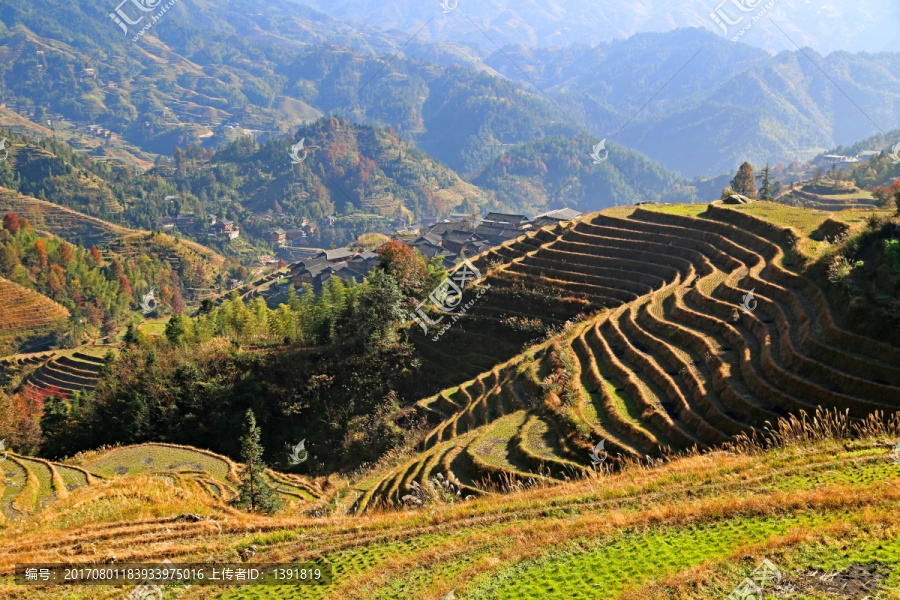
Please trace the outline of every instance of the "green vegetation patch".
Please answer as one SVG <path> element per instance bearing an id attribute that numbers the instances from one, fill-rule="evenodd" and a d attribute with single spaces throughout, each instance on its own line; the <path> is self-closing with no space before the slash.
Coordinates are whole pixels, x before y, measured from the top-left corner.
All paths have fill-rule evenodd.
<path id="1" fill-rule="evenodd" d="M 39 493 L 42 497 L 48 495 L 53 494 L 52 483 L 52 475 L 50 470 L 45 464 L 22 457 L 19 457 L 19 460 L 26 464 L 27 468 L 33 472 L 37 478 L 40 484 Z"/>
<path id="2" fill-rule="evenodd" d="M 136 446 L 112 450 L 84 466 L 88 469 L 105 477 L 112 477 L 147 472 L 192 470 L 199 471 L 206 471 L 216 479 L 222 481 L 227 481 L 228 466 L 225 461 L 193 450 L 145 444 Z"/>
<path id="3" fill-rule="evenodd" d="M 7 517 L 12 516 L 11 504 L 15 498 L 24 488 L 26 481 L 26 470 L 12 460 L 5 460 L 0 465 L 0 472 L 3 476 L 4 487 L 0 499 L 0 506 Z"/>
<path id="4" fill-rule="evenodd" d="M 509 448 L 510 442 L 524 423 L 528 413 L 524 410 L 499 418 L 485 428 L 484 433 L 478 437 L 471 447 L 475 456 L 490 466 L 496 467 L 516 473 L 528 470 L 516 464 L 510 457 Z"/>
<path id="5" fill-rule="evenodd" d="M 464 592 L 457 591 L 457 597 L 502 599 L 549 598 L 592 600 L 599 598 L 614 599 L 630 588 L 674 574 L 691 566 L 719 559 L 743 546 L 760 543 L 770 537 L 785 534 L 791 529 L 820 527 L 847 517 L 843 514 L 824 515 L 805 513 L 782 518 L 739 518 L 690 527 L 668 527 L 642 532 L 625 531 L 608 538 L 583 538 L 569 542 L 564 548 L 550 551 L 538 558 L 526 560 L 480 576 Z"/>

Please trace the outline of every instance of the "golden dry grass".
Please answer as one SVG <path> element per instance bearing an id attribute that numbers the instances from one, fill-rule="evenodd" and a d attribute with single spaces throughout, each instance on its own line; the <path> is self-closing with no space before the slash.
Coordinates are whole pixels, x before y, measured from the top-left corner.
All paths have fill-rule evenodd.
<path id="1" fill-rule="evenodd" d="M 793 525 L 784 532 L 731 548 L 728 552 L 657 578 L 647 579 L 614 598 L 710 598 L 733 582 L 735 568 L 761 556 L 774 556 L 786 569 L 803 567 L 804 553 L 823 552 L 839 543 L 846 545 L 863 525 L 866 540 L 894 544 L 900 527 L 900 466 L 892 468 L 887 452 L 896 438 L 830 439 L 845 431 L 841 417 L 821 416 L 816 420 L 784 422 L 771 437 L 778 443 L 768 450 L 745 443 L 744 452 L 725 451 L 687 456 L 653 467 L 636 461 L 625 465 L 620 473 L 537 487 L 509 495 L 490 495 L 471 502 L 431 506 L 419 511 L 375 511 L 364 516 L 306 517 L 295 513 L 269 517 L 239 513 L 182 481 L 172 484 L 149 475 L 130 476 L 73 491 L 69 498 L 28 521 L 0 530 L 0 574 L 7 574 L 16 562 L 145 561 L 236 561 L 237 549 L 254 544 L 259 562 L 296 561 L 324 558 L 338 567 L 359 553 L 382 558 L 363 568 L 352 568 L 314 598 L 380 598 L 405 579 L 416 591 L 396 597 L 434 598 L 455 588 L 462 599 L 467 586 L 479 589 L 514 565 L 538 566 L 592 553 L 603 540 L 697 529 L 721 523 L 758 522 L 828 514 L 826 526 Z M 184 598 L 214 598 L 226 592 L 217 588 L 193 588 Z M 22 597 L 13 584 L 0 584 L 0 597 Z M 177 517 L 187 514 L 200 516 L 196 522 L 181 522 Z M 422 572 L 432 568 L 438 573 L 423 584 Z M 816 480 L 824 473 L 832 473 L 833 480 L 823 485 Z M 874 480 L 853 475 L 869 471 L 880 474 Z M 569 549 L 560 557 L 553 553 L 560 548 Z M 55 597 L 34 590 L 35 597 Z M 450 568 L 453 576 L 439 574 Z"/>

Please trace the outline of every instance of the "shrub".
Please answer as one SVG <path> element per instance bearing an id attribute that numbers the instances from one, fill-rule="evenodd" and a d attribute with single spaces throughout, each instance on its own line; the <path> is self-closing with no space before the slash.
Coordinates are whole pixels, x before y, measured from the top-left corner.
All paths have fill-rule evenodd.
<path id="1" fill-rule="evenodd" d="M 889 266 L 894 274 L 900 275 L 900 240 L 896 239 L 889 239 L 884 241 L 884 254 Z"/>
<path id="2" fill-rule="evenodd" d="M 449 504 L 462 499 L 462 488 L 458 481 L 452 480 L 452 473 L 445 477 L 439 473 L 435 477 L 428 479 L 423 486 L 414 481 L 405 486 L 410 493 L 401 498 L 404 505 L 410 508 L 419 508 L 429 504 Z M 470 500 L 473 496 L 469 495 L 463 499 Z"/>
<path id="3" fill-rule="evenodd" d="M 828 279 L 831 283 L 839 285 L 847 285 L 852 268 L 850 262 L 844 256 L 839 256 L 834 259 L 828 269 Z"/>

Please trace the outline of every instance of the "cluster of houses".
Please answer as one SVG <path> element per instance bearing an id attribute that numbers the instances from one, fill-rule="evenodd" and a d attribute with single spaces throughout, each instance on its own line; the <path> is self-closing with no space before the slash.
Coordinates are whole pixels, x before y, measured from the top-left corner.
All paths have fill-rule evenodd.
<path id="1" fill-rule="evenodd" d="M 291 265 L 291 280 L 298 288 L 303 284 L 312 285 L 316 293 L 320 292 L 322 288 L 332 277 L 336 277 L 346 282 L 352 281 L 356 283 L 361 283 L 367 274 L 379 264 L 380 260 L 374 251 L 354 252 L 345 248 L 330 250 L 326 250 L 306 260 Z"/>
<path id="2" fill-rule="evenodd" d="M 425 219 L 431 223 L 423 226 L 415 236 L 394 235 L 395 239 L 400 239 L 419 251 L 427 259 L 441 257 L 445 266 L 452 269 L 464 256 L 470 257 L 522 235 L 528 231 L 570 220 L 580 216 L 580 212 L 570 209 L 560 209 L 545 213 L 531 220 L 523 215 L 498 213 L 489 213 L 483 218 L 467 215 L 458 216 L 456 220 L 449 220 Z M 344 281 L 361 282 L 380 261 L 375 251 L 355 252 L 345 248 L 322 251 L 314 256 L 291 265 L 291 279 L 294 285 L 311 284 L 317 293 L 330 278 L 337 277 Z"/>
<path id="3" fill-rule="evenodd" d="M 424 226 L 420 229 L 418 237 L 407 241 L 409 245 L 417 249 L 425 258 L 443 257 L 445 264 L 449 267 L 457 263 L 460 255 L 473 256 L 522 235 L 528 231 L 577 218 L 581 213 L 572 209 L 565 208 L 548 212 L 538 216 L 533 221 L 521 214 L 489 213 L 482 218 L 475 216 L 466 216 L 458 220 L 452 221 L 447 220 Z"/>
<path id="4" fill-rule="evenodd" d="M 117 134 L 105 128 L 95 125 L 88 125 L 83 128 L 89 134 L 107 139 L 115 139 L 119 136 Z"/>
<path id="5" fill-rule="evenodd" d="M 880 151 L 869 150 L 861 152 L 854 157 L 834 154 L 828 155 L 824 155 L 821 160 L 822 164 L 830 165 L 843 164 L 855 164 L 869 160 L 874 156 L 878 156 L 883 153 Z"/>
<path id="6" fill-rule="evenodd" d="M 226 219 L 218 222 L 213 216 L 211 219 L 212 222 L 207 232 L 207 237 L 231 240 L 237 239 L 240 235 L 240 228 L 233 221 Z"/>
<path id="7" fill-rule="evenodd" d="M 270 231 L 269 236 L 269 240 L 275 248 L 279 248 L 301 244 L 315 231 L 317 227 L 315 223 L 310 223 L 307 218 L 303 218 L 300 227 L 289 229 L 277 228 Z"/>
<path id="8" fill-rule="evenodd" d="M 209 215 L 205 221 L 206 227 L 206 234 L 208 239 L 223 239 L 232 240 L 237 239 L 240 235 L 240 228 L 234 221 L 226 219 L 219 221 L 215 215 Z M 161 229 L 166 230 L 177 229 L 183 232 L 198 231 L 202 232 L 204 225 L 204 221 L 198 221 L 193 214 L 185 214 L 172 217 L 163 217 L 159 220 Z M 165 199 L 176 198 L 175 196 L 170 196 Z"/>

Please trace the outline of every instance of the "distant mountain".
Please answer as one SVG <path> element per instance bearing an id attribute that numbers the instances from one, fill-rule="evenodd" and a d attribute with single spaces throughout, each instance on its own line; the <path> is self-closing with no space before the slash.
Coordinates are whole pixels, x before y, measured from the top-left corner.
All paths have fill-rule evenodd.
<path id="1" fill-rule="evenodd" d="M 147 152 L 169 155 L 175 146 L 222 147 L 249 132 L 261 142 L 286 136 L 326 114 L 390 129 L 464 176 L 472 175 L 512 148 L 554 136 L 575 136 L 586 131 L 621 146 L 628 146 L 688 177 L 732 172 L 744 159 L 759 164 L 811 158 L 826 148 L 871 135 L 875 126 L 800 52 L 785 52 L 776 57 L 699 29 L 681 29 L 587 47 L 548 48 L 508 47 L 489 55 L 457 44 L 406 43 L 403 33 L 343 22 L 287 0 L 271 1 L 264 12 L 246 0 L 178 5 L 135 44 L 124 36 L 99 3 L 72 4 L 48 0 L 48 14 L 21 0 L 11 0 L 0 15 L 0 56 L 12 67 L 0 73 L 0 97 L 38 120 L 56 111 L 78 131 L 100 126 Z M 882 128 L 900 123 L 900 54 L 835 54 L 824 58 L 811 54 L 828 74 Z M 418 60 L 416 56 L 466 64 L 440 64 Z M 128 224 L 149 227 L 131 214 Z"/>
<path id="2" fill-rule="evenodd" d="M 215 4 L 200 2 L 189 15 L 180 3 L 135 44 L 131 42 L 96 4 L 70 4 L 49 0 L 48 11 L 37 12 L 24 0 L 12 0 L 0 15 L 0 56 L 15 67 L 0 73 L 0 98 L 31 114 L 39 106 L 84 130 L 89 126 L 105 128 L 145 151 L 168 155 L 176 147 L 194 143 L 216 148 L 234 139 L 241 129 L 252 130 L 261 139 L 286 135 L 325 114 L 392 128 L 457 170 L 464 173 L 480 167 L 505 145 L 527 142 L 548 135 L 576 131 L 542 96 L 522 92 L 516 85 L 479 71 L 399 58 L 389 62 L 387 54 L 404 42 L 402 35 L 374 32 L 364 27 L 358 32 L 320 14 L 286 1 L 270 3 L 271 11 L 261 17 L 257 5 L 238 0 Z M 434 58 L 451 51 L 443 44 L 437 49 L 425 47 L 422 53 Z M 45 12 L 55 15 L 49 28 Z M 349 46 L 334 46 L 336 40 Z"/>
<path id="3" fill-rule="evenodd" d="M 446 214 L 494 207 L 481 190 L 463 180 L 453 171 L 421 150 L 402 141 L 394 130 L 354 124 L 339 118 L 325 118 L 298 130 L 293 139 L 271 140 L 261 146 L 248 142 L 236 143 L 221 150 L 204 163 L 200 161 L 175 177 L 180 188 L 196 196 L 211 196 L 215 190 L 226 187 L 233 188 L 235 201 L 243 211 L 257 212 L 280 211 L 288 224 L 306 217 L 315 219 L 328 215 L 367 215 L 391 220 L 400 218 L 411 222 L 426 214 Z M 292 160 L 292 146 L 303 140 L 303 147 L 298 146 Z M 233 205 L 228 211 L 240 212 Z"/>
<path id="4" fill-rule="evenodd" d="M 460 0 L 457 9 L 444 15 L 438 1 L 402 0 L 304 0 L 310 5 L 338 18 L 413 33 L 425 27 L 419 35 L 421 39 L 469 43 L 494 50 L 493 41 L 500 45 L 557 46 L 575 44 L 596 44 L 629 37 L 640 32 L 664 32 L 681 27 L 702 27 L 726 36 L 709 14 L 717 9 L 729 20 L 745 19 L 727 31 L 731 38 L 758 13 L 752 10 L 746 15 L 734 4 L 719 1 L 701 2 L 694 0 L 610 0 L 600 3 L 593 0 L 523 0 L 513 3 L 502 0 L 486 0 L 476 3 Z M 774 52 L 795 48 L 769 20 L 774 20 L 798 45 L 814 47 L 820 54 L 838 50 L 876 52 L 894 50 L 898 44 L 897 24 L 900 20 L 900 5 L 882 0 L 861 0 L 852 4 L 839 0 L 779 0 L 741 37 L 741 41 Z M 762 11 L 769 3 L 756 0 L 743 0 L 740 5 Z"/>
<path id="5" fill-rule="evenodd" d="M 900 124 L 900 53 L 864 54 L 835 53 L 823 58 L 811 50 L 787 52 L 772 57 L 759 50 L 722 40 L 713 34 L 695 29 L 682 29 L 663 34 L 645 34 L 592 48 L 582 47 L 535 49 L 514 46 L 485 59 L 484 63 L 526 88 L 535 84 L 557 99 L 563 111 L 601 138 L 606 137 L 641 151 L 670 169 L 688 175 L 712 175 L 732 171 L 744 160 L 759 163 L 810 159 L 829 147 L 853 142 L 877 131 L 876 126 L 888 131 Z"/>
<path id="6" fill-rule="evenodd" d="M 628 205 L 643 201 L 678 202 L 695 202 L 699 200 L 695 188 L 651 160 L 633 151 L 614 145 L 607 148 L 607 160 L 595 165 L 591 156 L 592 140 L 581 136 L 573 138 L 557 136 L 522 145 L 512 149 L 493 161 L 473 178 L 473 182 L 484 189 L 494 191 L 498 200 L 529 214 L 537 214 L 558 208 L 568 207 L 588 212 L 619 205 Z"/>

